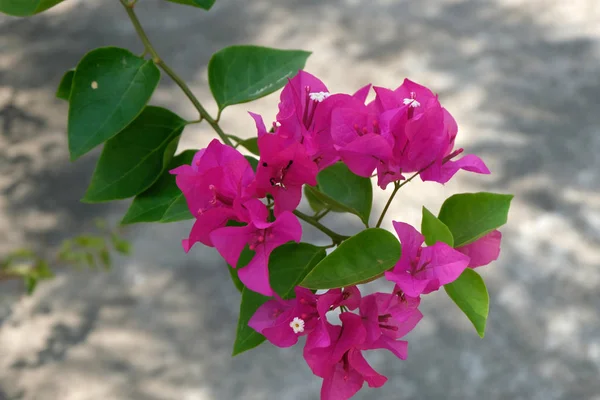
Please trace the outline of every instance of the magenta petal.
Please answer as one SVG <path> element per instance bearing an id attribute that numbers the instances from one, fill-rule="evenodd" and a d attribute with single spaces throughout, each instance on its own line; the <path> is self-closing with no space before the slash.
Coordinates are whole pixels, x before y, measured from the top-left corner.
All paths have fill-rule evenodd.
<path id="1" fill-rule="evenodd" d="M 348 353 L 348 359 L 349 363 L 357 372 L 361 374 L 364 380 L 368 383 L 369 387 L 375 388 L 383 386 L 386 383 L 387 379 L 386 377 L 376 372 L 368 363 L 363 356 L 360 350 L 355 349 L 351 349 Z"/>
<path id="2" fill-rule="evenodd" d="M 210 236 L 213 231 L 225 226 L 228 220 L 235 219 L 235 214 L 232 209 L 222 208 L 214 208 L 216 209 L 211 209 L 200 215 L 198 217 L 193 226 L 188 239 L 184 239 L 182 243 L 185 252 L 188 252 L 195 243 L 200 242 L 210 247 L 214 246 Z"/>
<path id="3" fill-rule="evenodd" d="M 498 259 L 500 252 L 500 247 L 502 235 L 500 231 L 494 230 L 474 242 L 458 248 L 456 249 L 470 258 L 469 267 L 474 268 L 486 265 Z"/>
<path id="4" fill-rule="evenodd" d="M 255 292 L 268 296 L 273 296 L 274 293 L 270 285 L 269 280 L 268 261 L 269 255 L 266 251 L 265 246 L 260 246 L 256 249 L 256 253 L 248 265 L 238 270 L 238 276 L 245 286 Z"/>
<path id="5" fill-rule="evenodd" d="M 461 169 L 471 172 L 482 174 L 490 174 L 489 170 L 483 161 L 477 156 L 469 154 L 456 161 L 448 161 L 440 166 L 439 162 L 422 172 L 420 176 L 423 181 L 435 181 L 443 184 L 446 183 Z"/>
<path id="6" fill-rule="evenodd" d="M 423 249 L 422 254 L 422 259 L 430 259 L 430 264 L 426 269 L 432 272 L 439 282 L 440 285 L 444 285 L 452 282 L 458 278 L 467 267 L 469 263 L 469 257 L 463 254 L 444 243 L 439 242 L 434 245 Z"/>
<path id="7" fill-rule="evenodd" d="M 238 260 L 241 253 L 251 238 L 251 233 L 255 228 L 251 225 L 243 227 L 225 227 L 217 229 L 210 234 L 210 238 L 215 247 L 228 264 L 233 268 L 237 267 Z"/>
<path id="8" fill-rule="evenodd" d="M 253 119 L 254 119 L 258 135 L 258 137 L 268 133 L 261 115 L 250 112 L 248 112 Z"/>
<path id="9" fill-rule="evenodd" d="M 388 142 L 382 136 L 375 134 L 367 134 L 358 138 L 344 147 L 339 149 L 338 151 L 342 159 L 347 165 L 350 170 L 357 175 L 364 177 L 370 177 L 373 172 L 381 162 L 387 162 L 392 156 L 392 150 Z"/>
<path id="10" fill-rule="evenodd" d="M 302 235 L 302 228 L 300 223 L 295 215 L 290 212 L 283 212 L 275 221 L 272 226 L 274 235 L 283 243 L 280 244 L 286 243 L 290 241 L 300 242 Z"/>
<path id="11" fill-rule="evenodd" d="M 408 296 L 413 297 L 417 297 L 424 293 L 424 291 L 430 281 L 427 279 L 417 279 L 408 272 L 404 270 L 397 271 L 395 269 L 392 271 L 386 271 L 385 274 L 386 279 L 390 281 L 395 282 L 402 291 Z"/>
<path id="12" fill-rule="evenodd" d="M 396 337 L 400 338 L 404 336 L 413 330 L 423 317 L 423 315 L 420 310 L 416 309 L 417 310 L 413 310 L 409 317 L 403 320 L 401 323 L 397 324 L 399 330 L 395 332 Z M 396 318 L 396 315 L 392 312 L 393 317 Z"/>
<path id="13" fill-rule="evenodd" d="M 273 344 L 283 348 L 292 346 L 298 342 L 298 335 L 294 333 L 289 324 L 293 320 L 293 315 L 295 299 L 282 301 L 278 300 L 271 300 L 262 305 L 251 318 L 248 324 L 251 328 L 262 334 Z"/>
<path id="14" fill-rule="evenodd" d="M 330 371 L 324 378 L 321 390 L 321 400 L 347 400 L 354 396 L 363 386 L 364 380 L 358 371 L 351 369 L 349 371 L 345 371 L 341 363 L 338 363 L 332 366 Z"/>
<path id="15" fill-rule="evenodd" d="M 344 312 L 340 314 L 340 319 L 342 322 L 342 332 L 335 346 L 335 348 L 332 354 L 332 360 L 336 361 L 341 359 L 344 353 L 353 347 L 364 343 L 366 336 L 366 330 L 362 323 L 362 319 L 359 315 L 349 312 Z"/>
<path id="16" fill-rule="evenodd" d="M 413 227 L 406 223 L 393 221 L 393 226 L 400 240 L 402 247 L 402 259 L 406 258 L 410 260 L 414 259 L 417 255 L 419 249 L 425 240 L 424 236 L 420 233 Z"/>
<path id="17" fill-rule="evenodd" d="M 268 220 L 269 212 L 266 206 L 258 199 L 252 199 L 243 203 L 241 208 L 242 208 L 241 214 L 243 214 L 244 218 L 247 222 L 252 222 L 256 227 L 262 228 L 259 224 L 263 224 Z"/>
<path id="18" fill-rule="evenodd" d="M 355 92 L 352 96 L 353 97 L 360 101 L 361 103 L 365 103 L 372 85 L 371 84 L 367 84 Z"/>
<path id="19" fill-rule="evenodd" d="M 372 343 L 376 341 L 381 335 L 381 329 L 378 320 L 379 314 L 375 295 L 369 295 L 364 297 L 360 307 L 360 314 L 363 318 L 363 322 L 366 330 L 367 336 L 367 341 Z"/>
<path id="20" fill-rule="evenodd" d="M 357 286 L 349 286 L 344 288 L 343 293 L 343 301 L 339 304 L 346 307 L 351 311 L 355 310 L 360 306 L 361 300 L 361 295 L 360 291 Z"/>
<path id="21" fill-rule="evenodd" d="M 378 341 L 373 344 L 372 349 L 386 349 L 390 351 L 400 359 L 406 360 L 408 356 L 408 342 L 401 340 L 396 340 L 389 338 L 383 335 Z"/>
<path id="22" fill-rule="evenodd" d="M 274 213 L 276 217 L 286 211 L 292 211 L 296 209 L 300 203 L 302 196 L 302 186 L 289 186 L 291 187 L 283 188 L 279 187 L 273 188 L 272 193 L 275 203 L 274 209 Z"/>

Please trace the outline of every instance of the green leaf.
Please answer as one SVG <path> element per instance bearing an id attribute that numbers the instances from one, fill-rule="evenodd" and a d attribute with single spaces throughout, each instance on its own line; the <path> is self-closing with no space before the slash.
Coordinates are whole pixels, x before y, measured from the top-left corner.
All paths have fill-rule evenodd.
<path id="1" fill-rule="evenodd" d="M 131 246 L 130 242 L 120 237 L 116 234 L 112 233 L 114 234 L 111 234 L 111 239 L 113 246 L 117 252 L 123 255 L 130 255 L 131 253 Z"/>
<path id="2" fill-rule="evenodd" d="M 230 274 L 233 283 L 237 290 L 238 290 L 241 294 L 244 288 L 244 284 L 241 281 L 238 276 L 237 270 L 228 265 L 228 270 Z"/>
<path id="3" fill-rule="evenodd" d="M 25 276 L 24 278 L 25 288 L 26 286 L 26 291 L 28 295 L 32 295 L 37 285 L 38 281 L 35 277 L 31 276 Z"/>
<path id="4" fill-rule="evenodd" d="M 169 171 L 181 165 L 190 165 L 197 150 L 188 150 L 175 157 L 174 157 L 167 169 L 165 169 L 159 179 L 146 191 L 136 196 L 120 224 L 128 224 L 144 222 L 156 222 L 161 221 L 172 204 L 180 199 L 186 200 L 176 184 L 175 176 L 169 173 Z M 190 212 L 190 219 L 192 217 Z"/>
<path id="5" fill-rule="evenodd" d="M 213 54 L 208 66 L 208 75 L 211 91 L 221 111 L 228 106 L 248 102 L 263 97 L 281 88 L 288 82 L 288 78 L 295 76 L 299 70 L 303 69 L 310 52 L 295 50 L 280 50 L 271 48 L 255 46 L 229 46 Z"/>
<path id="6" fill-rule="evenodd" d="M 269 268 L 271 285 L 274 291 L 284 299 L 295 297 L 294 289 L 326 254 L 325 249 L 306 243 L 295 243 L 291 242 L 278 247 L 271 254 L 269 258 Z M 242 291 L 242 300 L 236 338 L 234 346 L 233 355 L 252 349 L 264 341 L 264 337 L 248 326 L 248 322 L 257 309 L 271 298 L 253 292 L 244 287 Z M 237 269 L 241 268 L 248 264 L 255 254 L 246 247 L 239 259 Z"/>
<path id="7" fill-rule="evenodd" d="M 209 10 L 214 4 L 216 0 L 166 0 L 171 2 L 180 4 L 189 5 L 201 8 L 205 10 Z"/>
<path id="8" fill-rule="evenodd" d="M 250 152 L 255 155 L 260 156 L 257 142 L 257 138 L 256 137 L 254 138 L 246 139 L 239 143 L 239 144 L 245 148 Z"/>
<path id="9" fill-rule="evenodd" d="M 269 263 L 270 282 L 273 289 L 280 297 L 287 299 L 295 297 L 294 292 L 294 288 L 300 284 L 305 278 L 326 255 L 325 249 L 306 243 L 292 243 L 281 245 L 270 254 Z"/>
<path id="10" fill-rule="evenodd" d="M 449 296 L 465 314 L 473 324 L 480 337 L 484 337 L 487 318 L 489 310 L 489 295 L 485 283 L 479 274 L 468 267 L 460 276 L 457 280 L 444 286 L 446 291 Z"/>
<path id="11" fill-rule="evenodd" d="M 249 162 L 254 172 L 256 172 L 256 171 L 259 161 L 255 158 L 251 156 L 244 156 Z"/>
<path id="12" fill-rule="evenodd" d="M 503 225 L 507 222 L 508 212 L 513 195 L 499 194 L 480 192 L 478 193 L 466 193 L 453 195 L 444 202 L 440 211 L 439 218 L 450 230 L 454 238 L 454 247 L 460 247 L 472 242 Z"/>
<path id="13" fill-rule="evenodd" d="M 101 249 L 105 247 L 105 240 L 102 236 L 84 235 L 73 238 L 73 242 L 77 245 L 87 249 L 97 250 Z"/>
<path id="14" fill-rule="evenodd" d="M 152 60 L 146 60 L 133 54 L 129 50 L 113 47 L 106 47 L 93 50 L 85 55 L 78 65 L 73 80 L 68 119 L 68 137 L 71 160 L 75 160 L 92 149 L 120 132 L 140 114 L 148 102 L 160 79 L 160 72 Z"/>
<path id="15" fill-rule="evenodd" d="M 238 270 L 243 267 L 244 267 L 251 261 L 255 254 L 255 252 L 249 249 L 247 244 L 242 251 L 239 258 L 238 257 L 238 262 L 235 268 L 228 264 L 228 268 L 233 282 L 238 291 L 242 292 L 244 285 L 241 281 L 238 276 Z M 247 224 L 232 220 L 229 220 L 225 226 L 244 226 Z"/>
<path id="16" fill-rule="evenodd" d="M 176 222 L 186 220 L 193 219 L 194 217 L 189 210 L 185 197 L 182 194 L 176 198 L 165 212 L 164 216 L 160 220 L 161 223 L 165 223 Z"/>
<path id="17" fill-rule="evenodd" d="M 109 250 L 106 247 L 99 252 L 99 257 L 104 268 L 108 270 L 111 266 L 111 258 Z"/>
<path id="18" fill-rule="evenodd" d="M 319 199 L 314 193 L 313 195 L 313 191 L 311 187 L 305 184 L 304 189 L 304 195 L 312 210 L 316 212 L 319 212 L 328 207 L 328 205 L 320 200 Z"/>
<path id="19" fill-rule="evenodd" d="M 235 342 L 232 355 L 235 356 L 241 353 L 256 347 L 265 341 L 265 337 L 248 326 L 248 322 L 252 316 L 260 306 L 270 299 L 270 298 L 249 290 L 247 287 L 243 287 L 240 308 L 240 315 L 238 322 Z"/>
<path id="20" fill-rule="evenodd" d="M 42 12 L 65 0 L 0 0 L 0 12 L 14 16 L 21 16 L 19 17 L 30 16 Z"/>
<path id="21" fill-rule="evenodd" d="M 70 96 L 73 80 L 75 74 L 75 70 L 71 69 L 64 74 L 58 87 L 56 93 L 56 97 L 60 99 L 66 100 L 68 101 Z"/>
<path id="22" fill-rule="evenodd" d="M 372 184 L 370 179 L 357 176 L 351 172 L 345 164 L 341 163 L 337 163 L 320 172 L 317 176 L 317 180 L 318 184 L 317 188 L 306 185 L 306 191 L 310 192 L 312 196 L 322 203 L 326 204 L 333 212 L 348 212 L 357 215 L 367 227 L 372 205 Z"/>
<path id="23" fill-rule="evenodd" d="M 311 289 L 325 289 L 341 287 L 362 283 L 378 276 L 395 265 L 400 257 L 400 243 L 392 233 L 380 228 L 371 228 L 363 231 L 341 243 L 341 245 L 320 262 L 316 266 L 306 277 L 300 285 Z"/>
<path id="24" fill-rule="evenodd" d="M 158 107 L 148 106 L 132 124 L 106 143 L 97 165 L 90 185 L 83 199 L 84 202 L 100 202 L 128 198 L 141 193 L 150 187 L 159 177 L 170 161 L 176 149 L 178 140 L 186 122 L 171 111 Z"/>
<path id="25" fill-rule="evenodd" d="M 454 240 L 452 234 L 447 226 L 431 213 L 427 208 L 423 207 L 422 210 L 422 219 L 421 232 L 425 238 L 425 242 L 427 246 L 431 246 L 438 242 L 442 242 L 447 244 L 452 247 Z"/>

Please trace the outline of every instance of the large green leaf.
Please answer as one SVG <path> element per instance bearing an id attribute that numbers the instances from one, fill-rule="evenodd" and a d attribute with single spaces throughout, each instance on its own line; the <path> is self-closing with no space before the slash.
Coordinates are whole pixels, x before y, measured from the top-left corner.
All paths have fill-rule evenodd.
<path id="1" fill-rule="evenodd" d="M 85 55 L 76 68 L 72 86 L 68 119 L 68 128 L 69 150 L 73 161 L 123 130 L 128 125 L 142 112 L 159 82 L 160 72 L 153 62 L 136 56 L 127 50 L 114 47 L 107 47 L 94 50 Z"/>
<path id="2" fill-rule="evenodd" d="M 197 150 L 188 150 L 173 158 L 167 169 L 165 169 L 158 180 L 148 189 L 135 197 L 121 223 L 126 224 L 145 222 L 156 222 L 161 221 L 172 204 L 179 199 L 184 199 L 183 195 L 176 184 L 175 176 L 169 173 L 169 171 L 181 165 L 185 164 L 190 165 Z M 191 219 L 193 216 L 188 211 Z"/>
<path id="3" fill-rule="evenodd" d="M 380 228 L 373 228 L 365 230 L 346 240 L 336 249 L 319 263 L 306 277 L 300 285 L 312 289 L 325 289 L 341 287 L 362 283 L 378 276 L 395 265 L 400 257 L 400 243 L 392 233 Z"/>
<path id="4" fill-rule="evenodd" d="M 238 143 L 245 148 L 250 152 L 255 155 L 259 155 L 259 151 L 258 147 L 257 138 L 256 137 L 252 138 L 246 139 Z"/>
<path id="5" fill-rule="evenodd" d="M 265 337 L 248 326 L 248 322 L 252 316 L 260 306 L 270 299 L 270 298 L 250 290 L 246 287 L 243 287 L 240 308 L 240 313 L 232 355 L 234 356 L 256 347 L 265 341 Z"/>
<path id="6" fill-rule="evenodd" d="M 160 222 L 163 223 L 175 222 L 192 219 L 194 218 L 190 211 L 185 198 L 181 192 L 180 194 L 171 204 L 166 211 Z"/>
<path id="7" fill-rule="evenodd" d="M 318 187 L 306 186 L 306 192 L 319 202 L 323 203 L 336 212 L 348 212 L 357 215 L 362 220 L 365 225 L 368 225 L 372 204 L 372 183 L 370 179 L 357 176 L 351 172 L 345 164 L 341 163 L 337 163 L 320 172 L 317 176 Z M 312 207 L 318 204 L 313 201 L 309 198 L 308 200 Z"/>
<path id="8" fill-rule="evenodd" d="M 476 240 L 506 223 L 510 204 L 513 197 L 512 195 L 499 194 L 480 192 L 478 193 L 466 193 L 453 195 L 444 202 L 440 211 L 439 218 L 450 230 L 454 238 L 454 246 L 457 247 L 463 246 Z"/>
<path id="9" fill-rule="evenodd" d="M 303 191 L 304 191 L 304 195 L 312 210 L 316 212 L 320 212 L 329 206 L 319 199 L 314 193 L 316 189 L 309 186 L 310 185 L 305 185 Z"/>
<path id="10" fill-rule="evenodd" d="M 425 242 L 427 246 L 431 246 L 438 242 L 442 242 L 452 246 L 454 241 L 452 234 L 447 226 L 431 213 L 427 208 L 423 207 L 422 210 L 422 219 L 421 232 L 425 238 Z"/>
<path id="11" fill-rule="evenodd" d="M 294 298 L 294 289 L 326 254 L 325 249 L 306 243 L 289 243 L 276 248 L 269 257 L 269 269 L 271 286 L 278 295 L 285 299 Z M 234 346 L 233 355 L 252 349 L 264 341 L 264 337 L 248 326 L 248 321 L 260 306 L 270 299 L 269 298 L 253 292 L 244 287 L 242 291 L 242 299 L 236 339 Z M 243 252 L 238 263 L 238 269 L 249 262 L 253 253 L 249 252 Z"/>
<path id="12" fill-rule="evenodd" d="M 33 15 L 44 11 L 65 0 L 0 0 L 0 12 L 10 15 L 23 17 Z"/>
<path id="13" fill-rule="evenodd" d="M 245 156 L 245 157 L 249 162 L 254 172 L 256 172 L 259 161 L 254 157 L 250 156 Z"/>
<path id="14" fill-rule="evenodd" d="M 205 10 L 209 10 L 214 4 L 216 0 L 166 0 L 171 2 L 180 4 L 189 5 L 201 8 Z"/>
<path id="15" fill-rule="evenodd" d="M 465 314 L 473 324 L 477 331 L 480 337 L 484 337 L 487 318 L 489 310 L 489 297 L 487 289 L 483 280 L 479 274 L 468 267 L 460 276 L 457 280 L 444 286 L 446 291 L 449 296 Z"/>
<path id="16" fill-rule="evenodd" d="M 220 110 L 230 105 L 243 103 L 263 97 L 281 88 L 287 83 L 288 79 L 296 75 L 299 70 L 303 69 L 310 52 L 295 50 L 281 50 L 264 47 L 243 45 L 227 47 L 213 54 L 208 66 L 208 72 L 209 84 L 213 95 L 216 100 Z"/>
<path id="17" fill-rule="evenodd" d="M 170 161 L 176 149 L 179 137 L 186 123 L 183 119 L 170 111 L 163 108 L 148 106 L 132 124 L 106 143 L 97 165 L 90 185 L 82 201 L 91 203 L 128 198 L 141 193 L 150 187 L 159 177 Z"/>
<path id="18" fill-rule="evenodd" d="M 273 289 L 281 298 L 288 299 L 294 297 L 294 288 L 300 284 L 304 279 L 315 267 L 318 263 L 326 257 L 326 253 L 325 249 L 306 243 L 293 243 L 293 242 L 281 246 L 275 249 L 271 254 L 269 264 L 270 282 Z"/>
<path id="19" fill-rule="evenodd" d="M 68 101 L 70 96 L 72 86 L 73 78 L 75 73 L 75 69 L 71 69 L 64 74 L 58 87 L 56 93 L 56 97 Z"/>

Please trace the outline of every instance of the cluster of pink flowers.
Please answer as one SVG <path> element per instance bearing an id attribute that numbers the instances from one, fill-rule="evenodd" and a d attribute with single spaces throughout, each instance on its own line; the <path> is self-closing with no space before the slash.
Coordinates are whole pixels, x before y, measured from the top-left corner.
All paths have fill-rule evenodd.
<path id="1" fill-rule="evenodd" d="M 323 378 L 322 400 L 347 400 L 362 387 L 365 380 L 371 388 L 383 385 L 387 379 L 370 368 L 361 351 L 386 348 L 403 360 L 407 355 L 407 342 L 400 339 L 413 329 L 423 316 L 418 309 L 420 297 L 456 280 L 466 268 L 485 265 L 498 257 L 501 235 L 495 231 L 469 245 L 455 249 L 442 242 L 423 248 L 424 238 L 416 229 L 405 223 L 393 222 L 402 246 L 402 255 L 396 266 L 384 276 L 396 286 L 391 294 L 377 293 L 362 297 L 357 287 L 335 288 L 319 295 L 299 286 L 295 290 L 296 298 L 284 301 L 274 293 L 269 282 L 268 261 L 272 251 L 284 243 L 301 240 L 302 228 L 293 212 L 301 202 L 303 184 L 315 185 L 318 172 L 340 160 L 356 175 L 370 178 L 376 171 L 379 186 L 384 189 L 389 183 L 404 180 L 407 173 L 418 173 L 423 181 L 447 182 L 459 169 L 486 174 L 490 172 L 478 157 L 470 154 L 457 159 L 463 149 L 453 149 L 458 125 L 429 89 L 407 80 L 395 90 L 375 87 L 375 99 L 366 104 L 371 85 L 365 86 L 353 94 L 331 94 L 321 80 L 301 70 L 282 90 L 276 121 L 269 133 L 261 116 L 250 113 L 257 125 L 260 158 L 256 172 L 240 152 L 215 140 L 196 154 L 191 165 L 184 165 L 172 171 L 196 220 L 189 237 L 182 242 L 186 252 L 197 242 L 216 248 L 234 269 L 246 245 L 255 253 L 249 264 L 238 271 L 239 278 L 248 289 L 274 298 L 261 306 L 248 324 L 276 346 L 287 347 L 295 344 L 300 336 L 307 336 L 304 354 L 307 363 L 316 375 Z M 326 316 L 338 309 L 341 325 L 331 324 Z M 269 198 L 268 205 L 260 200 Z"/>
<path id="2" fill-rule="evenodd" d="M 362 297 L 357 286 L 329 290 L 323 294 L 316 294 L 305 288 L 295 287 L 296 298 L 290 300 L 274 299 L 262 305 L 250 320 L 249 325 L 277 347 L 288 347 L 296 344 L 300 336 L 307 336 L 304 351 L 305 360 L 315 375 L 323 378 L 321 400 L 347 400 L 366 384 L 370 387 L 380 387 L 387 381 L 386 377 L 376 372 L 363 357 L 362 351 L 380 349 L 387 349 L 400 359 L 406 359 L 408 343 L 401 339 L 413 329 L 422 318 L 422 313 L 418 310 L 421 295 L 437 291 L 442 286 L 456 280 L 465 269 L 486 265 L 497 259 L 500 251 L 501 233 L 496 230 L 468 245 L 455 249 L 439 241 L 434 246 L 422 247 L 425 238 L 411 226 L 400 222 L 393 223 L 402 244 L 402 256 L 393 269 L 385 274 L 386 278 L 396 284 L 391 294 L 378 292 Z M 342 326 L 331 324 L 326 315 L 338 313 Z M 358 314 L 351 312 L 358 309 Z"/>

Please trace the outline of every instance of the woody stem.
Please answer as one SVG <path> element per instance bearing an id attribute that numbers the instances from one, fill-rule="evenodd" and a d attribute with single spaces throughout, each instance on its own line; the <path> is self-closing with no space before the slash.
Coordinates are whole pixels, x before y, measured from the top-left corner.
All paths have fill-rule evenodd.
<path id="1" fill-rule="evenodd" d="M 154 63 L 159 67 L 178 85 L 194 106 L 199 113 L 201 118 L 210 124 L 223 142 L 229 146 L 233 146 L 231 141 L 218 124 L 217 120 L 210 116 L 206 110 L 202 105 L 182 78 L 165 63 L 159 55 L 149 39 L 134 11 L 134 7 L 137 0 L 132 1 L 122 0 L 121 1 L 137 33 L 144 45 L 146 52 L 151 55 Z"/>

